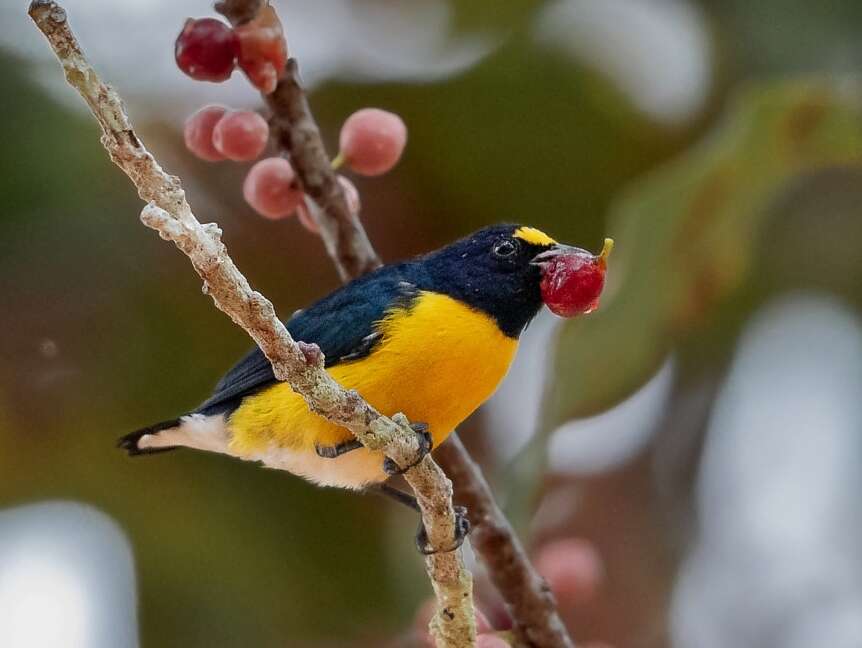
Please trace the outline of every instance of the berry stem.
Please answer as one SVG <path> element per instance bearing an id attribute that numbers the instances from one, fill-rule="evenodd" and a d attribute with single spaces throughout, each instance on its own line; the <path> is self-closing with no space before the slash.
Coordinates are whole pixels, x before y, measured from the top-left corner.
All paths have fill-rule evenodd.
<path id="1" fill-rule="evenodd" d="M 339 151 L 337 155 L 333 158 L 330 165 L 332 170 L 337 170 L 343 166 L 345 162 L 345 157 L 343 151 Z"/>
<path id="2" fill-rule="evenodd" d="M 603 243 L 603 247 L 601 251 L 598 256 L 598 262 L 602 267 L 606 267 L 609 256 L 613 249 L 614 245 L 614 240 L 611 238 L 605 238 Z"/>

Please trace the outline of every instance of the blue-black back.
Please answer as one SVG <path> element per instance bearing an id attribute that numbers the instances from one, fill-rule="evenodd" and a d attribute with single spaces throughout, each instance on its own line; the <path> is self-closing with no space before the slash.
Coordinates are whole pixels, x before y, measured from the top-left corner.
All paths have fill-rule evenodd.
<path id="1" fill-rule="evenodd" d="M 491 253 L 501 240 L 511 241 L 516 225 L 498 225 L 483 229 L 442 249 L 410 261 L 386 266 L 350 282 L 292 317 L 286 325 L 294 339 L 317 344 L 325 354 L 327 367 L 368 355 L 379 341 L 375 326 L 391 308 L 408 307 L 421 291 L 432 291 L 446 294 L 492 316 L 506 335 L 517 337 L 541 306 L 540 273 L 530 262 L 541 248 L 516 240 L 517 253 L 502 259 Z M 255 348 L 245 356 L 218 383 L 212 396 L 198 408 L 198 412 L 209 414 L 231 411 L 237 407 L 242 398 L 276 382 L 271 365 L 259 349 Z"/>

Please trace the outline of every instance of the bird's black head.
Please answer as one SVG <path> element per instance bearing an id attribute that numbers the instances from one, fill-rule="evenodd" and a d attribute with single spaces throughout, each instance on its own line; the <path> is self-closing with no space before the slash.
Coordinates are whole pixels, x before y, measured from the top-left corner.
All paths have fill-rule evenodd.
<path id="1" fill-rule="evenodd" d="M 540 288 L 542 276 L 541 267 L 534 262 L 535 257 L 559 246 L 552 238 L 537 229 L 518 225 L 505 224 L 487 227 L 422 258 L 421 263 L 428 276 L 435 291 L 450 295 L 492 316 L 505 334 L 516 338 L 543 305 Z"/>

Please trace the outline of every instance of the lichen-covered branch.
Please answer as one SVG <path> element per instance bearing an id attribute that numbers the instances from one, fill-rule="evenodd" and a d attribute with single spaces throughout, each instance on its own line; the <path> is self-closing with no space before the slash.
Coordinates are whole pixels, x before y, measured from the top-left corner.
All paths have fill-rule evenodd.
<path id="1" fill-rule="evenodd" d="M 467 508 L 472 529 L 471 543 L 486 567 L 507 606 L 520 641 L 535 648 L 567 648 L 574 645 L 556 611 L 556 603 L 544 581 L 533 568 L 517 536 L 497 504 L 480 468 L 472 459 L 454 432 L 436 454 L 439 462 L 456 487 L 458 498 Z M 313 200 L 312 214 L 320 226 L 320 235 L 343 281 L 355 278 L 380 266 L 380 259 L 367 236 L 357 214 L 351 214 L 341 187 L 332 168 L 300 80 L 297 63 L 292 58 L 272 95 L 262 94 L 262 98 L 272 112 L 271 125 L 281 148 L 289 154 L 301 185 Z M 267 0 L 221 0 L 214 7 L 235 26 L 253 19 Z"/>
<path id="2" fill-rule="evenodd" d="M 350 430 L 366 447 L 383 452 L 401 466 L 413 464 L 419 452 L 417 439 L 404 415 L 384 417 L 354 392 L 340 387 L 324 369 L 323 355 L 318 347 L 295 341 L 280 321 L 271 303 L 251 286 L 232 261 L 220 238 L 221 232 L 215 224 L 201 224 L 192 212 L 179 179 L 165 172 L 136 135 L 117 92 L 103 83 L 85 58 L 69 26 L 65 10 L 52 0 L 33 0 L 28 13 L 48 40 L 59 60 L 70 85 L 79 92 L 104 131 L 101 140 L 113 162 L 129 176 L 146 204 L 140 219 L 167 240 L 174 242 L 189 258 L 204 283 L 204 292 L 210 295 L 217 306 L 252 337 L 273 365 L 275 377 L 288 382 L 294 390 L 303 396 L 313 411 Z M 475 631 L 471 577 L 463 564 L 459 549 L 427 556 L 426 566 L 439 602 L 432 629 L 440 646 L 459 648 L 475 645 Z M 428 455 L 404 475 L 416 494 L 431 547 L 444 549 L 451 545 L 455 529 L 451 482 Z"/>

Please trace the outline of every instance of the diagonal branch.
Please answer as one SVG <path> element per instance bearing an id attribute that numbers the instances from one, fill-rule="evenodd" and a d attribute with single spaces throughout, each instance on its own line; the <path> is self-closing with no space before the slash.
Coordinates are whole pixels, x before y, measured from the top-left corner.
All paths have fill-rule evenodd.
<path id="1" fill-rule="evenodd" d="M 179 179 L 165 172 L 136 135 L 117 92 L 103 83 L 85 58 L 69 26 L 65 10 L 52 0 L 33 0 L 28 13 L 46 38 L 60 61 L 69 84 L 79 92 L 104 131 L 101 140 L 113 162 L 128 175 L 147 204 L 140 215 L 143 223 L 177 245 L 189 258 L 215 304 L 252 337 L 273 365 L 275 377 L 288 382 L 293 390 L 302 395 L 313 411 L 350 430 L 366 447 L 383 452 L 399 465 L 412 465 L 419 453 L 417 438 L 404 415 L 383 416 L 353 391 L 343 389 L 324 369 L 324 359 L 319 347 L 295 341 L 276 315 L 273 305 L 261 294 L 253 290 L 228 255 L 216 224 L 201 224 L 192 212 Z M 426 568 L 437 596 L 438 610 L 432 625 L 439 647 L 466 648 L 475 645 L 475 625 L 472 598 L 472 579 L 461 558 L 460 550 L 440 552 L 426 557 Z M 451 543 L 455 530 L 451 482 L 429 455 L 404 475 L 416 495 L 431 547 L 443 549 Z"/>
<path id="2" fill-rule="evenodd" d="M 305 93 L 300 82 L 298 65 L 295 59 L 289 58 L 285 71 L 274 92 L 263 97 L 272 114 L 270 126 L 278 145 L 290 154 L 290 159 L 305 192 L 320 208 L 317 218 L 324 244 L 343 282 L 375 269 L 382 264 L 371 244 L 358 218 L 349 208 L 344 191 L 333 170 L 322 141 L 319 130 L 308 105 Z"/>
<path id="3" fill-rule="evenodd" d="M 262 93 L 262 98 L 271 112 L 270 127 L 278 146 L 288 153 L 304 191 L 319 207 L 315 214 L 325 246 L 342 280 L 346 281 L 373 270 L 381 265 L 380 258 L 370 243 L 357 215 L 351 212 L 343 190 L 332 167 L 315 120 L 311 111 L 302 85 L 297 60 L 290 58 L 275 90 L 271 94 Z M 266 0 L 223 0 L 214 7 L 235 26 L 253 19 L 259 10 L 266 5 Z"/>
<path id="4" fill-rule="evenodd" d="M 553 595 L 531 564 L 523 547 L 505 516 L 496 503 L 487 481 L 454 432 L 437 453 L 437 458 L 455 484 L 458 498 L 467 508 L 472 529 L 471 544 L 487 567 L 487 571 L 506 604 L 521 642 L 536 648 L 570 648 L 574 645 L 558 615 Z M 342 188 L 332 168 L 300 80 L 297 62 L 292 58 L 272 95 L 262 94 L 262 98 L 272 112 L 271 124 L 280 147 L 289 154 L 301 185 L 317 207 L 311 211 L 320 225 L 320 232 L 326 248 L 343 280 L 352 279 L 379 266 L 380 261 L 356 214 L 350 214 Z M 268 0 L 221 0 L 214 7 L 235 26 L 253 19 Z"/>

